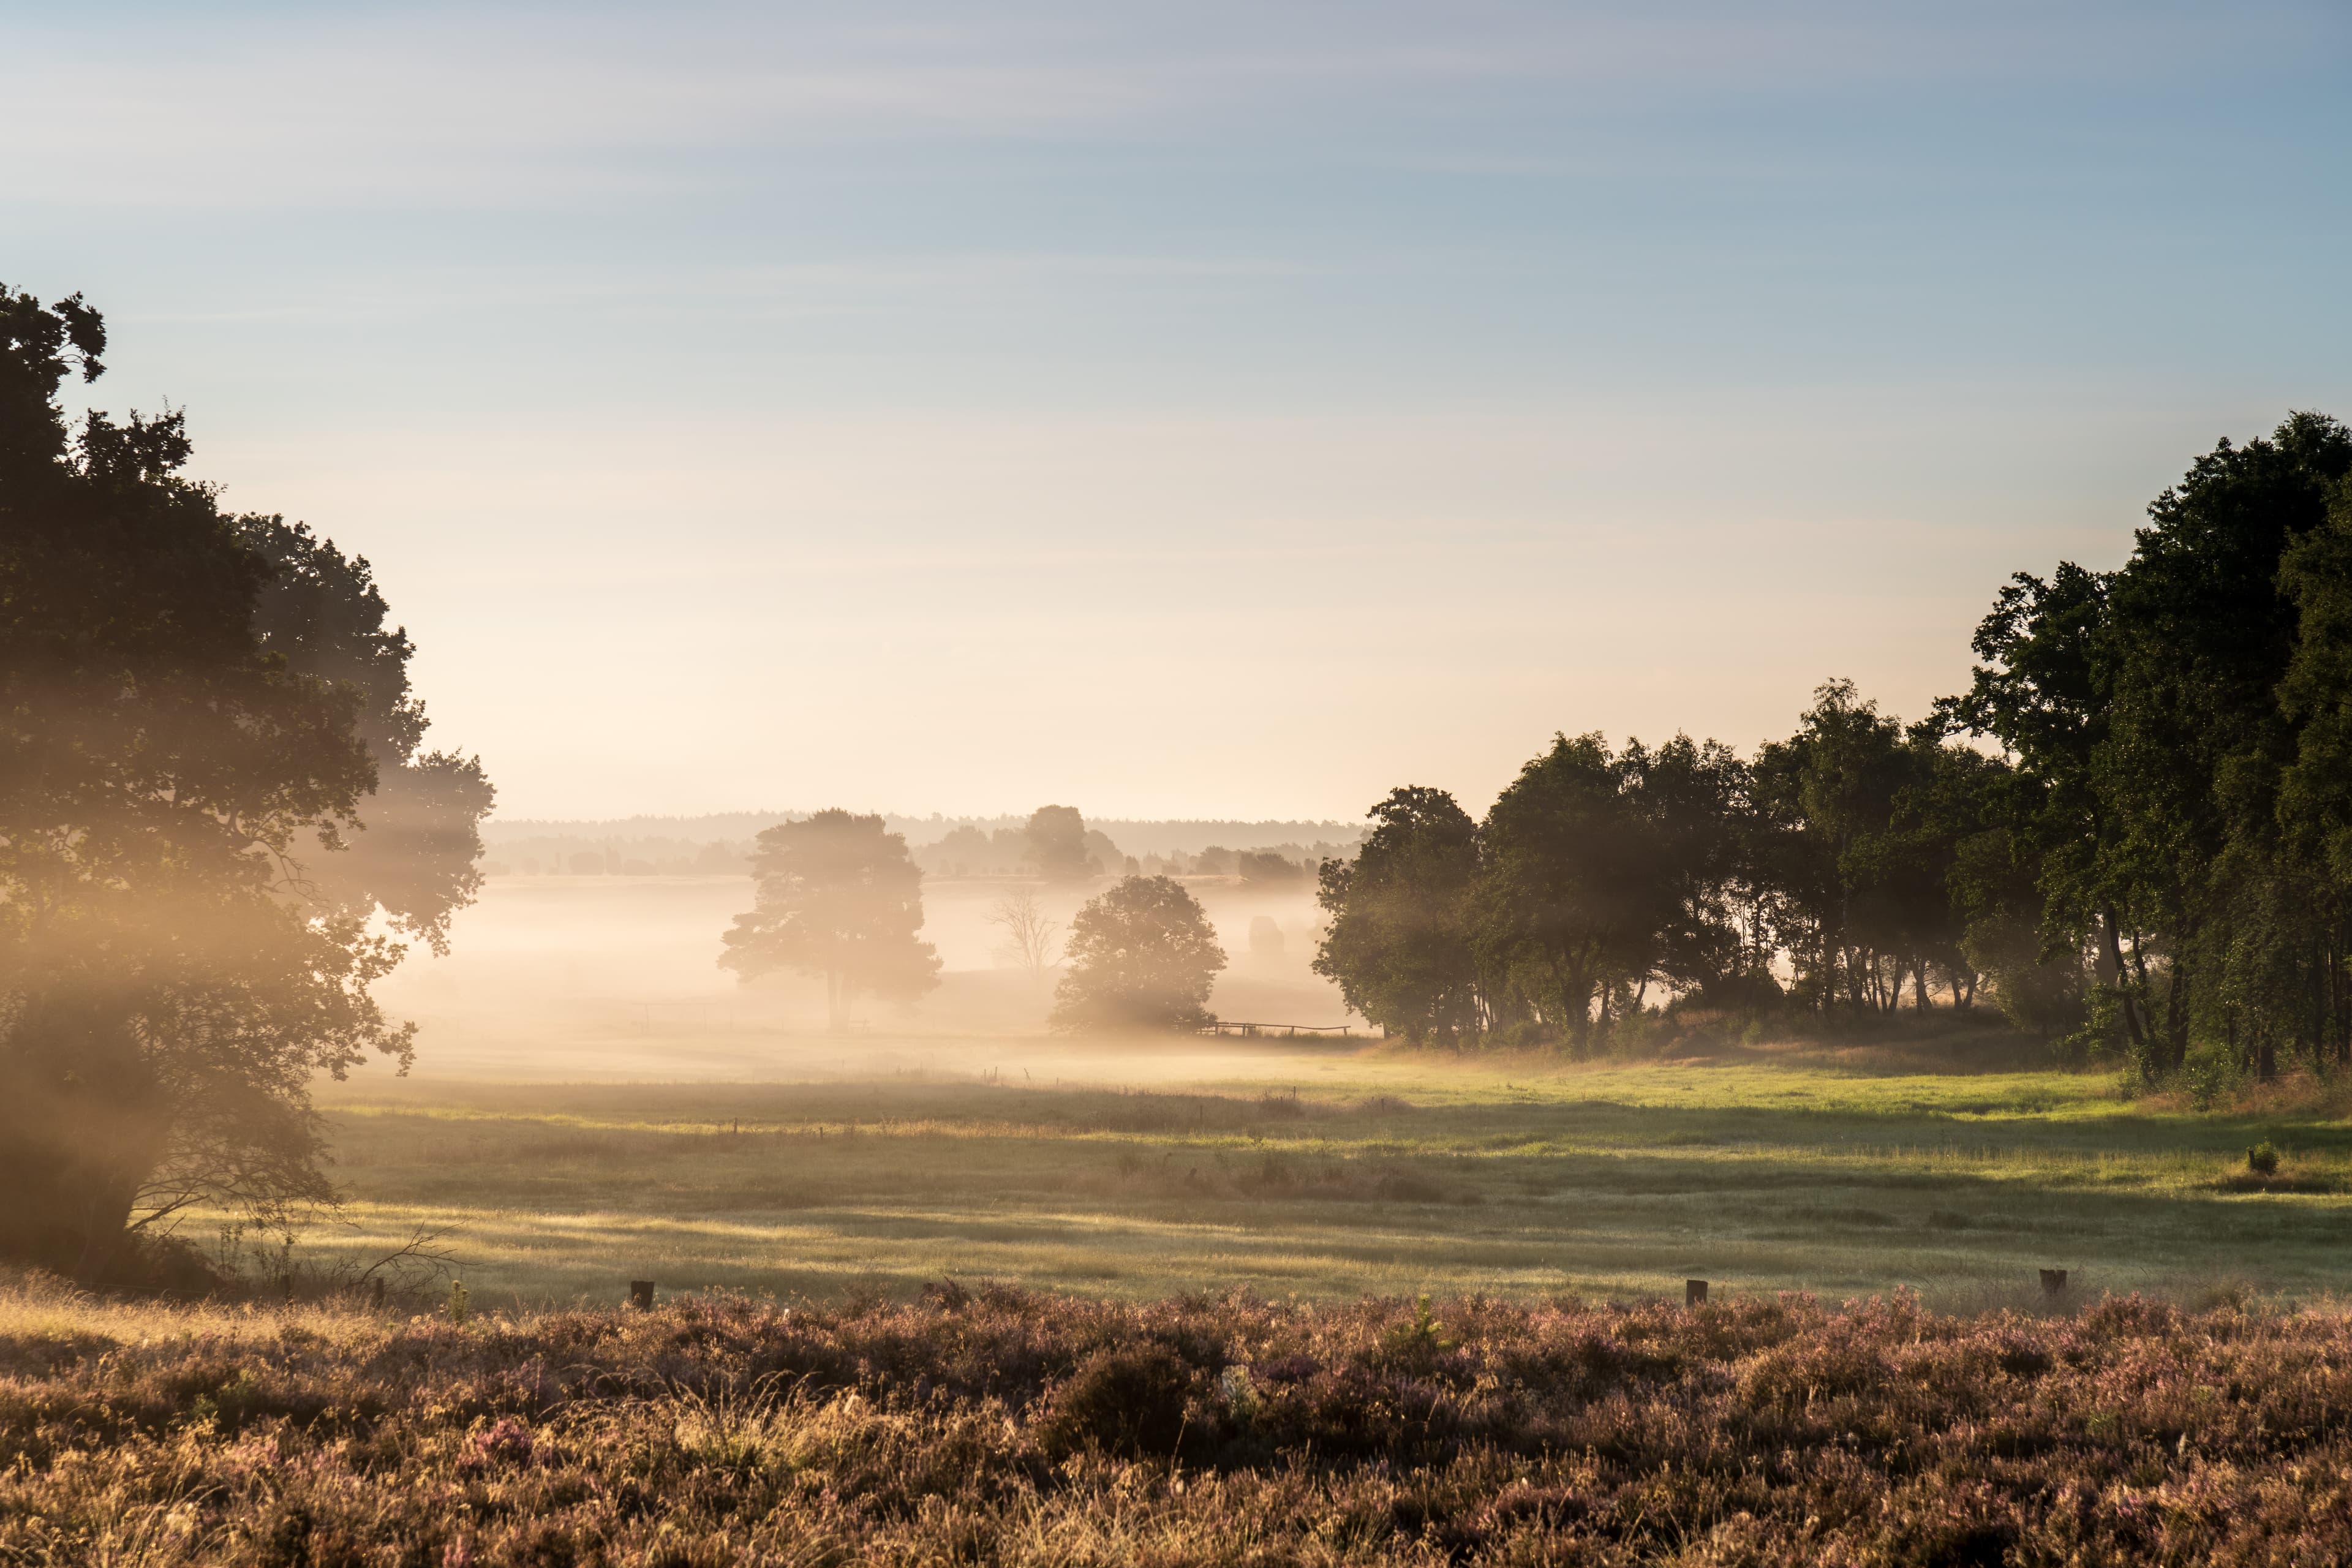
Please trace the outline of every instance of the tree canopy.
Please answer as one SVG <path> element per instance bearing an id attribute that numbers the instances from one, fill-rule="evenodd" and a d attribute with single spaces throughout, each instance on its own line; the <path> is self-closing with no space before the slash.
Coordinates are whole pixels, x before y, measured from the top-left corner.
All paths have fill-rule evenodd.
<path id="1" fill-rule="evenodd" d="M 2015 824 L 2036 865 L 2046 947 L 2093 952 L 2096 1011 L 2152 1075 L 2179 1068 L 2196 1042 L 2214 1044 L 2256 1074 L 2273 1073 L 2284 1053 L 2352 1060 L 2352 998 L 2345 980 L 2347 880 L 2329 851 L 2343 821 L 2342 714 L 2352 691 L 2352 622 L 2342 607 L 2352 590 L 2352 432 L 2322 415 L 2295 414 L 2263 440 L 2221 443 L 2154 501 L 2129 561 L 2105 574 L 2063 562 L 2049 579 L 2018 574 L 1979 630 L 1972 687 L 1945 706 L 1952 723 L 1997 740 L 2018 763 Z"/>
<path id="2" fill-rule="evenodd" d="M 830 1026 L 845 1027 L 850 1000 L 858 994 L 908 1000 L 937 985 L 940 963 L 933 945 L 918 938 L 923 922 L 919 871 L 901 834 L 887 832 L 883 817 L 834 808 L 761 832 L 752 858 L 755 907 L 734 921 L 719 963 L 747 982 L 781 970 L 825 978 Z"/>
<path id="3" fill-rule="evenodd" d="M 1380 1026 L 1413 1038 L 1463 1039 L 1486 1026 L 1467 920 L 1468 901 L 1477 872 L 1476 825 L 1447 793 L 1424 787 L 1398 787 L 1367 814 L 1378 823 L 1351 860 L 1325 860 L 1319 868 L 1318 899 L 1331 921 L 1312 967 L 1338 983 L 1346 1005 Z"/>
<path id="4" fill-rule="evenodd" d="M 1068 969 L 1058 985 L 1051 1026 L 1060 1031 L 1199 1028 L 1213 1021 L 1205 1005 L 1226 957 L 1201 905 L 1182 885 L 1166 876 L 1129 876 L 1089 901 L 1074 917 L 1065 951 Z"/>
<path id="5" fill-rule="evenodd" d="M 136 1266 L 135 1239 L 203 1200 L 270 1215 L 331 1197 L 307 1089 L 316 1072 L 340 1077 L 373 1051 L 407 1063 L 413 1030 L 386 1019 L 369 993 L 415 937 L 439 944 L 451 911 L 471 898 L 488 784 L 473 760 L 418 752 L 426 720 L 407 689 L 405 636 L 389 631 L 365 565 L 280 520 L 230 516 L 183 469 L 192 452 L 180 412 L 116 420 L 95 411 L 70 429 L 57 395 L 67 375 L 100 376 L 105 324 L 78 296 L 49 306 L 0 288 L 0 1254 L 99 1279 Z M 335 615 L 299 613 L 309 580 L 342 586 Z"/>

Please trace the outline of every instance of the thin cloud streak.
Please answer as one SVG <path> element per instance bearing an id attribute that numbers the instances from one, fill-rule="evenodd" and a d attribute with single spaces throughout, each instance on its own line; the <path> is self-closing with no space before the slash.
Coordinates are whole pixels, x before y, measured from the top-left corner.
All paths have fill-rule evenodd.
<path id="1" fill-rule="evenodd" d="M 814 16 L 673 10 L 656 37 L 636 20 L 566 12 L 500 16 L 428 11 L 389 17 L 166 13 L 96 47 L 82 29 L 18 26 L 0 80 L 0 135 L 24 154 L 11 170 L 12 200 L 68 205 L 566 205 L 584 200 L 729 189 L 744 177 L 680 155 L 970 137 L 1198 134 L 1223 122 L 1235 138 L 1304 116 L 1339 114 L 1342 124 L 1392 109 L 1402 95 L 1444 112 L 1486 112 L 1493 91 L 1547 99 L 1570 90 L 1587 113 L 1729 93 L 1790 101 L 1858 83 L 2124 82 L 2210 71 L 2221 61 L 2295 61 L 2305 70 L 2345 54 L 2352 27 L 2331 7 L 2273 6 L 2240 15 L 2219 38 L 2202 10 L 2101 5 L 2053 15 L 2048 7 L 1754 7 L 1722 5 L 1628 16 L 1615 7 L 1486 6 L 1433 15 L 1409 6 L 1202 9 L 1179 26 L 1119 27 L 1090 9 L 1036 6 L 997 11 L 989 26 L 875 27 Z M 1414 157 L 1413 142 L 1381 137 L 1358 153 Z"/>

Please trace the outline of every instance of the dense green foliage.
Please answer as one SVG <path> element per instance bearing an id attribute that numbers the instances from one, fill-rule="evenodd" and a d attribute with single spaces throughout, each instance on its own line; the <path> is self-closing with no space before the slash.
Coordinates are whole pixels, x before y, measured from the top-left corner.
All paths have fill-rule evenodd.
<path id="1" fill-rule="evenodd" d="M 2265 1078 L 2291 1057 L 2326 1065 L 2352 1059 L 2352 993 L 2346 986 L 2347 930 L 2345 716 L 2352 694 L 2352 432 L 2320 416 L 2294 415 L 2268 439 L 2218 447 L 2157 500 L 2125 566 L 2105 574 L 2064 563 L 2048 581 L 2020 574 L 1978 633 L 1975 685 L 1944 709 L 1953 723 L 1998 739 L 2018 763 L 2009 819 L 2037 867 L 2045 947 L 2092 954 L 2095 1018 L 2154 1074 L 2179 1068 L 2200 1047 Z"/>
<path id="2" fill-rule="evenodd" d="M 320 1311 L 187 1319 L 0 1298 L 0 1561 L 276 1565 L 848 1563 L 1121 1564 L 1748 1563 L 2320 1563 L 2352 1552 L 2352 1340 L 2340 1315 L 2188 1314 L 2136 1298 L 2108 1299 L 2070 1316 L 1935 1317 L 1901 1296 L 1829 1309 L 1806 1297 L 1738 1298 L 1700 1307 L 1377 1301 L 1315 1310 L 1234 1293 L 1129 1306 L 947 1284 L 917 1304 L 814 1309 L 740 1298 L 677 1300 L 653 1310 L 383 1320 Z"/>
<path id="3" fill-rule="evenodd" d="M 1325 860 L 1320 867 L 1318 900 L 1334 917 L 1313 966 L 1336 981 L 1349 1009 L 1414 1037 L 1458 1037 L 1476 1031 L 1485 1022 L 1469 932 L 1467 902 L 1477 868 L 1475 824 L 1447 794 L 1432 788 L 1397 788 L 1368 814 L 1379 822 L 1351 861 Z"/>
<path id="4" fill-rule="evenodd" d="M 1060 1031 L 1196 1028 L 1212 1021 L 1204 1004 L 1226 960 L 1204 911 L 1191 893 L 1171 877 L 1128 876 L 1088 902 L 1074 917 L 1064 953 L 1068 968 L 1058 986 L 1051 1024 Z"/>
<path id="5" fill-rule="evenodd" d="M 720 964 L 748 982 L 783 969 L 824 977 L 830 1026 L 844 1028 L 852 997 L 861 994 L 891 998 L 913 997 L 936 985 L 940 963 L 933 944 L 919 940 L 923 920 L 919 872 L 901 834 L 888 833 L 879 815 L 856 815 L 835 807 L 762 831 L 752 857 L 755 904 L 723 934 Z"/>
<path id="6" fill-rule="evenodd" d="M 1611 751 L 1599 734 L 1558 738 L 1475 826 L 1440 792 L 1401 789 L 1371 812 L 1381 821 L 1357 866 L 1325 868 L 1321 898 L 1333 921 L 1319 964 L 1372 1021 L 1418 1038 L 1535 1029 L 1582 1053 L 1659 992 L 1682 1006 L 1864 1012 L 1992 1001 L 2016 1024 L 2058 1037 L 2068 1054 L 2126 1053 L 2155 1079 L 2201 1056 L 2221 1069 L 2272 1078 L 2291 1059 L 2330 1068 L 2352 1053 L 2352 433 L 2326 416 L 2297 414 L 2267 439 L 2218 446 L 2154 503 L 2127 563 L 2110 573 L 2063 563 L 2047 578 L 2018 574 L 1978 629 L 1973 684 L 1907 730 L 1842 680 L 1823 685 L 1796 732 L 1742 759 L 1715 742 Z"/>
<path id="7" fill-rule="evenodd" d="M 136 1257 L 125 1238 L 201 1202 L 262 1211 L 329 1197 L 308 1090 L 315 1073 L 339 1076 L 375 1049 L 405 1060 L 409 1031 L 385 1019 L 368 993 L 413 937 L 438 944 L 450 912 L 471 897 L 489 786 L 473 760 L 419 751 L 425 718 L 407 689 L 407 638 L 392 629 L 366 565 L 278 519 L 226 515 L 210 489 L 181 474 L 191 450 L 179 413 L 119 423 L 98 412 L 69 430 L 57 391 L 70 371 L 98 376 L 104 325 L 78 298 L 51 307 L 0 289 L 0 1253 L 92 1279 L 121 1274 Z"/>
<path id="8" fill-rule="evenodd" d="M 1721 744 L 1678 736 L 1654 750 L 1637 741 L 1614 752 L 1599 734 L 1557 737 L 1475 824 L 1444 791 L 1400 788 L 1370 812 L 1379 823 L 1353 863 L 1325 863 L 1318 897 L 1332 921 L 1317 962 L 1355 1009 L 1383 1027 L 1415 1038 L 1548 1037 L 1585 1055 L 1658 999 L 1713 1010 L 1891 1011 L 1903 1002 L 1970 1007 L 1988 969 L 2004 973 L 2003 999 L 2032 994 L 2039 952 L 2017 963 L 1997 941 L 2014 925 L 2020 877 L 2000 806 L 2011 770 L 1998 761 L 1883 715 L 1844 681 L 1823 686 L 1796 734 L 1744 760 Z"/>

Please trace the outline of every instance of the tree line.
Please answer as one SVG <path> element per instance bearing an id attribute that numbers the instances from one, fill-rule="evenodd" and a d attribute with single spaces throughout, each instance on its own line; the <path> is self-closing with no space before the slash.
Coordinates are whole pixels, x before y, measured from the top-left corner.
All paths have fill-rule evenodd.
<path id="1" fill-rule="evenodd" d="M 1441 789 L 1400 787 L 1370 810 L 1374 827 L 1354 860 L 1323 864 L 1318 895 L 1331 922 L 1316 965 L 1372 1022 L 1416 1039 L 1547 1039 L 1588 1053 L 1652 1006 L 1833 1015 L 1990 1005 L 2075 1056 L 2126 1056 L 2152 1078 L 2179 1069 L 2200 1050 L 2253 1075 L 2352 1061 L 2352 987 L 2346 977 L 2352 867 L 2352 434 L 2332 417 L 2300 412 L 2265 438 L 2217 445 L 2153 502 L 2126 563 L 2105 573 L 2070 563 L 2009 581 L 1976 630 L 1971 683 L 1906 726 L 1842 679 L 1821 686 L 1793 733 L 1744 757 L 1713 740 L 1611 748 L 1600 735 L 1558 736 L 1475 821 Z"/>

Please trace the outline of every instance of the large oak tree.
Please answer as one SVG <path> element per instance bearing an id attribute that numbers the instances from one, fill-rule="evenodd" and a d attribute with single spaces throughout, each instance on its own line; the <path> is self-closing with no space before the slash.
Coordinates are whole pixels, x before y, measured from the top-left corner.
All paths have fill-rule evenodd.
<path id="1" fill-rule="evenodd" d="M 845 1027 L 851 999 L 858 993 L 908 1000 L 937 985 L 940 963 L 933 945 L 918 938 L 923 921 L 920 870 L 913 862 L 902 835 L 887 832 L 882 816 L 832 808 L 761 832 L 753 858 L 754 905 L 724 933 L 720 964 L 748 982 L 781 970 L 824 977 L 826 984 L 830 1027 Z"/>
<path id="2" fill-rule="evenodd" d="M 369 993 L 416 936 L 438 944 L 450 913 L 474 893 L 478 821 L 491 795 L 477 763 L 418 749 L 425 719 L 406 688 L 407 639 L 390 630 L 366 566 L 281 521 L 225 514 L 212 489 L 184 476 L 190 449 L 182 416 L 89 416 L 73 430 L 58 399 L 68 375 L 100 376 L 106 329 L 78 296 L 49 306 L 0 288 L 0 1255 L 99 1280 L 128 1276 L 146 1254 L 134 1243 L 200 1202 L 268 1215 L 332 1197 L 308 1086 L 318 1072 L 340 1076 L 374 1051 L 407 1062 L 413 1029 L 387 1019 Z"/>

